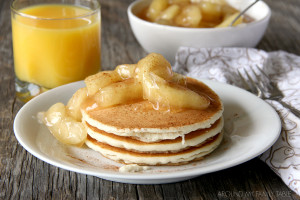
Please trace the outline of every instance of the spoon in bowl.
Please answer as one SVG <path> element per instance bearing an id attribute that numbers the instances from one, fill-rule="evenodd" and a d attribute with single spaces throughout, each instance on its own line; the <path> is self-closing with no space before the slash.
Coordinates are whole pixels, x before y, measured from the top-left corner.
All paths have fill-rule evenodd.
<path id="1" fill-rule="evenodd" d="M 240 13 L 229 25 L 229 27 L 232 27 L 235 22 L 244 14 L 246 13 L 244 12 L 246 12 L 254 5 L 259 1 L 261 0 L 255 0 L 253 3 L 248 6 L 242 11 Z"/>

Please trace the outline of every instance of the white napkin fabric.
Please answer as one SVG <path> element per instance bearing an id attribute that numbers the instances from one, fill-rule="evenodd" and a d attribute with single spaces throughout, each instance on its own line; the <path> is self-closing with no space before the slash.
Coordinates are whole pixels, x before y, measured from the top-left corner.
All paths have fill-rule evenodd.
<path id="1" fill-rule="evenodd" d="M 241 71 L 246 70 L 255 65 L 261 68 L 271 79 L 277 83 L 278 87 L 284 95 L 284 101 L 300 111 L 300 57 L 283 51 L 267 52 L 261 50 L 250 48 L 200 48 L 182 47 L 178 49 L 175 63 L 173 67 L 174 71 L 181 73 L 193 78 L 208 79 L 243 87 L 242 82 L 238 75 L 238 69 Z M 267 100 L 279 114 L 282 122 L 282 129 L 280 137 L 274 145 L 260 156 L 260 159 L 264 161 L 274 172 L 280 176 L 287 186 L 300 195 L 300 119 L 276 101 Z"/>

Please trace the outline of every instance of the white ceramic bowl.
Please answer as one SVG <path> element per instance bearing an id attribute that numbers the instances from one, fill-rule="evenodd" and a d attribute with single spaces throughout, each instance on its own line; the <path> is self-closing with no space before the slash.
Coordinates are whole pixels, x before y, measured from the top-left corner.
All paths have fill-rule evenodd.
<path id="1" fill-rule="evenodd" d="M 130 24 L 133 32 L 136 38 L 143 48 L 148 52 L 153 52 L 160 53 L 172 63 L 174 62 L 176 51 L 180 46 L 197 47 L 255 47 L 263 36 L 268 25 L 271 14 L 271 10 L 267 4 L 261 1 L 257 3 L 251 8 L 247 12 L 246 14 L 253 18 L 255 21 L 245 25 L 236 27 L 216 28 L 186 28 L 162 25 L 143 20 L 136 16 L 141 10 L 150 4 L 151 0 L 137 0 L 130 5 L 127 10 Z M 242 10 L 253 2 L 253 0 L 226 0 L 230 5 L 239 10 Z"/>

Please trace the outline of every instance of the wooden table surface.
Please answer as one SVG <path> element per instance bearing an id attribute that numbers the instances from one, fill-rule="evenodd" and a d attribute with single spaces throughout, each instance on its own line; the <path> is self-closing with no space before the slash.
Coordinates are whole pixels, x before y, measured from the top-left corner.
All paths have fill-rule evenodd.
<path id="1" fill-rule="evenodd" d="M 200 176 L 190 180 L 177 183 L 157 185 L 140 185 L 112 182 L 95 177 L 64 170 L 48 164 L 31 155 L 19 144 L 14 135 L 13 128 L 14 117 L 23 104 L 15 96 L 13 62 L 9 0 L 0 0 L 0 92 L 1 96 L 0 101 L 0 185 L 0 199 L 300 199 L 294 192 L 290 190 L 276 174 L 264 163 L 257 158 L 235 167 L 217 172 Z M 126 10 L 132 0 L 100 0 L 102 7 L 102 61 L 103 69 L 108 69 L 123 63 L 135 63 L 147 54 L 140 46 L 133 35 L 129 25 Z M 281 50 L 300 55 L 300 0 L 266 0 L 272 10 L 272 17 L 265 35 L 257 48 L 269 51 Z"/>

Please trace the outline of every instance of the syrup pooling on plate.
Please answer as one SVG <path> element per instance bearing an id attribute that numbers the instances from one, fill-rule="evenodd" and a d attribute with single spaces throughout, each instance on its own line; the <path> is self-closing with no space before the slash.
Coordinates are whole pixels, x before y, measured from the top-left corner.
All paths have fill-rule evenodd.
<path id="1" fill-rule="evenodd" d="M 193 28 L 206 28 L 221 27 L 225 27 L 229 26 L 232 21 L 238 16 L 240 12 L 231 6 L 224 0 L 152 0 L 149 6 L 136 15 L 140 18 L 152 22 L 160 24 L 173 26 Z M 244 23 L 248 23 L 254 20 L 247 16 L 242 16 L 232 25 L 235 26 Z"/>
<path id="2" fill-rule="evenodd" d="M 125 64 L 117 66 L 114 71 L 103 71 L 88 77 L 85 80 L 86 87 L 79 89 L 71 98 L 65 107 L 61 102 L 54 105 L 44 114 L 43 122 L 49 129 L 54 136 L 61 142 L 67 144 L 82 145 L 86 138 L 87 134 L 84 126 L 81 122 L 82 118 L 81 109 L 89 110 L 96 109 L 103 109 L 123 104 L 128 104 L 135 102 L 147 100 L 152 104 L 152 108 L 148 109 L 164 110 L 168 112 L 184 109 L 206 109 L 210 104 L 210 98 L 198 91 L 194 91 L 187 87 L 187 81 L 185 77 L 172 71 L 170 64 L 161 54 L 151 53 L 136 64 Z M 73 131 L 73 130 L 79 127 L 79 130 Z"/>

